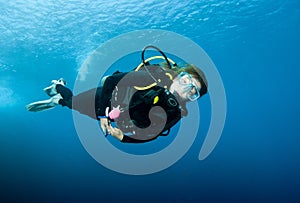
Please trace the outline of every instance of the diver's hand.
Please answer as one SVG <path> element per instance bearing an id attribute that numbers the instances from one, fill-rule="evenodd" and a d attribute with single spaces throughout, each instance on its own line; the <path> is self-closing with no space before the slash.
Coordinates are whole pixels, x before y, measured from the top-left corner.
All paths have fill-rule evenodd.
<path id="1" fill-rule="evenodd" d="M 122 131 L 120 129 L 112 127 L 110 124 L 107 129 L 109 134 L 121 141 L 123 139 L 124 135 Z"/>
<path id="2" fill-rule="evenodd" d="M 109 122 L 107 118 L 101 118 L 100 121 L 100 125 L 102 130 L 104 134 L 107 134 L 108 132 L 108 127 L 110 126 Z"/>

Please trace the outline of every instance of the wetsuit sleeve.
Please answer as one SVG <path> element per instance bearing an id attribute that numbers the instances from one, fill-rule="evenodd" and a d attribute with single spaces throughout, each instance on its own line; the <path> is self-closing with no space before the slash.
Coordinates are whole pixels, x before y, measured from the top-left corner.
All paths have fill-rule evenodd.
<path id="1" fill-rule="evenodd" d="M 95 104 L 96 102 L 96 112 L 97 118 L 100 116 L 105 116 L 105 111 L 106 107 L 110 106 L 110 102 L 112 95 L 112 93 L 118 83 L 127 73 L 117 73 L 106 78 L 102 88 L 102 91 L 98 94 L 100 94 L 96 99 Z"/>

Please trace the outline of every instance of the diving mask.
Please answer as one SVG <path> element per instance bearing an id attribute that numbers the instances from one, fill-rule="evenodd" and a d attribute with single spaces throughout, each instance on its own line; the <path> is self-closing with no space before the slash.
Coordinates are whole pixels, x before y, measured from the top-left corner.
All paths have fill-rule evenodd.
<path id="1" fill-rule="evenodd" d="M 193 78 L 189 73 L 185 72 L 181 72 L 178 76 L 178 80 L 180 85 L 181 85 L 182 91 L 186 93 L 187 97 L 190 101 L 194 101 L 198 99 L 200 96 L 200 89 L 196 84 L 196 79 Z"/>

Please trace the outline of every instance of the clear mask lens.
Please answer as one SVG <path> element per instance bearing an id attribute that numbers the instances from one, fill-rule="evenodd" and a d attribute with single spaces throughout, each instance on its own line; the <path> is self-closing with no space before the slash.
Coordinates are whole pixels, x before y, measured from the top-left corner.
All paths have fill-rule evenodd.
<path id="1" fill-rule="evenodd" d="M 178 75 L 179 84 L 181 85 L 183 92 L 185 92 L 187 94 L 187 98 L 191 101 L 193 101 L 197 100 L 200 96 L 200 89 L 196 86 L 194 81 L 191 75 L 185 72 L 183 72 Z"/>

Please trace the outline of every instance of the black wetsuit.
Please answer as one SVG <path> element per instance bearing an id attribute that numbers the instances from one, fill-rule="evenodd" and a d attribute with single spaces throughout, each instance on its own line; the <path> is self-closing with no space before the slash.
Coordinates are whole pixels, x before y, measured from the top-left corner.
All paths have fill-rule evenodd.
<path id="1" fill-rule="evenodd" d="M 106 109 L 120 105 L 123 111 L 120 116 L 116 121 L 118 127 L 124 132 L 124 136 L 122 142 L 138 143 L 147 142 L 155 139 L 165 131 L 168 130 L 177 123 L 186 112 L 185 105 L 178 102 L 176 97 L 168 91 L 168 90 L 173 81 L 166 75 L 166 71 L 156 66 L 150 67 L 146 70 L 125 73 L 117 72 L 107 78 L 102 86 L 89 90 L 74 96 L 69 89 L 61 85 L 56 86 L 57 92 L 61 94 L 63 98 L 59 102 L 62 106 L 66 106 L 99 121 L 100 116 L 105 116 Z M 154 110 L 149 114 L 152 107 L 162 107 Z M 131 136 L 125 135 L 126 131 L 130 131 Z M 148 70 L 156 70 L 150 72 Z"/>

